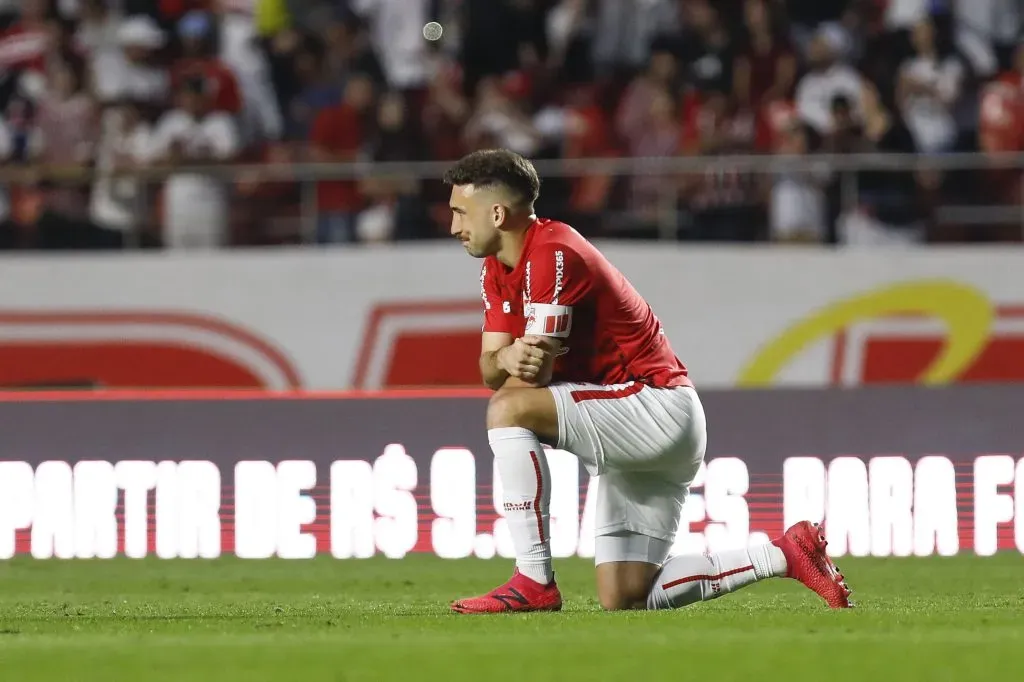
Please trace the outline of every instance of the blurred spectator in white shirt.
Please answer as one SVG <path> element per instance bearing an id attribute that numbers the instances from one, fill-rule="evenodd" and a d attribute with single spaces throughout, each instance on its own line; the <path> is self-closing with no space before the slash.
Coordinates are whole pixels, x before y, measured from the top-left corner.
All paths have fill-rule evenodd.
<path id="1" fill-rule="evenodd" d="M 649 47 L 653 39 L 659 35 L 678 31 L 680 27 L 680 3 L 673 0 L 596 0 L 596 25 L 594 47 L 594 59 L 599 69 L 618 67 L 640 67 L 645 64 L 649 56 Z"/>
<path id="2" fill-rule="evenodd" d="M 889 30 L 909 29 L 928 15 L 930 0 L 888 0 L 884 14 L 884 21 Z M 975 3 L 980 0 L 970 0 Z"/>
<path id="3" fill-rule="evenodd" d="M 142 229 L 144 222 L 146 183 L 132 176 L 131 172 L 147 167 L 153 149 L 152 126 L 142 117 L 143 103 L 134 101 L 129 98 L 116 103 L 105 111 L 101 120 L 101 131 L 96 156 L 97 177 L 94 183 L 90 206 L 90 219 L 99 228 L 110 231 L 112 240 L 123 245 L 132 231 Z"/>
<path id="4" fill-rule="evenodd" d="M 473 117 L 468 121 L 464 133 L 467 145 L 471 150 L 493 147 L 507 148 L 527 157 L 533 156 L 540 148 L 543 138 L 531 119 L 522 109 L 516 98 L 510 97 L 503 82 L 496 78 L 491 77 L 481 81 L 477 90 L 477 102 Z"/>
<path id="5" fill-rule="evenodd" d="M 429 21 L 428 14 L 429 0 L 351 0 L 351 8 L 369 23 L 373 43 L 380 57 L 388 84 L 394 90 L 418 90 L 426 87 L 430 75 L 429 68 L 430 63 L 427 42 L 423 36 L 423 27 Z"/>
<path id="6" fill-rule="evenodd" d="M 830 177 L 827 167 L 815 167 L 809 154 L 808 129 L 794 114 L 779 124 L 778 136 L 771 152 L 780 156 L 773 158 L 773 180 L 771 188 L 769 208 L 769 227 L 771 240 L 779 242 L 820 243 L 827 239 L 827 225 L 826 199 L 823 187 Z M 798 157 L 795 165 L 788 160 L 793 157 Z"/>
<path id="7" fill-rule="evenodd" d="M 1007 30 L 1015 38 L 1020 25 L 1019 10 L 1013 6 L 1016 0 L 889 0 L 884 16 L 885 24 L 890 31 L 910 31 L 922 20 L 934 15 L 951 15 L 953 21 L 952 32 L 956 46 L 967 59 L 975 74 L 983 77 L 991 75 L 997 70 L 998 62 L 993 47 L 994 41 L 1005 39 Z"/>
<path id="8" fill-rule="evenodd" d="M 837 96 L 845 97 L 852 105 L 855 118 L 859 119 L 862 111 L 863 91 L 864 84 L 861 75 L 854 69 L 836 59 L 836 48 L 828 32 L 821 31 L 812 39 L 808 52 L 808 71 L 800 80 L 796 88 L 795 99 L 798 113 L 803 121 L 807 123 L 818 133 L 824 135 L 830 133 L 832 118 L 832 104 Z"/>
<path id="9" fill-rule="evenodd" d="M 976 34 L 982 39 L 995 45 L 1009 47 L 1020 37 L 1024 16 L 1024 8 L 1019 0 L 949 0 L 959 27 Z"/>
<path id="10" fill-rule="evenodd" d="M 93 74 L 95 91 L 100 100 L 112 99 L 124 93 L 135 98 L 151 102 L 166 102 L 170 94 L 170 78 L 168 72 L 157 60 L 157 52 L 166 45 L 167 36 L 151 18 L 143 16 L 134 16 L 121 21 L 117 31 L 117 41 L 123 52 L 120 59 L 110 59 L 109 65 L 104 63 L 101 71 Z"/>
<path id="11" fill-rule="evenodd" d="M 80 22 L 73 40 L 76 49 L 87 61 L 87 71 L 91 89 L 101 101 L 108 100 L 115 96 L 120 87 L 116 82 L 117 74 L 123 73 L 125 58 L 119 40 L 119 30 L 123 20 L 109 8 L 109 2 L 105 0 L 83 0 L 80 10 Z"/>
<path id="12" fill-rule="evenodd" d="M 551 10 L 546 19 L 546 31 L 549 53 L 549 65 L 556 70 L 562 67 L 576 39 L 581 36 L 588 27 L 587 12 L 588 0 L 562 0 Z"/>
<path id="13" fill-rule="evenodd" d="M 218 0 L 220 27 L 220 57 L 233 71 L 237 79 L 243 103 L 240 125 L 246 139 L 279 139 L 283 132 L 284 125 L 271 78 L 270 67 L 264 51 L 259 48 L 253 13 L 255 8 L 254 0 Z"/>
<path id="14" fill-rule="evenodd" d="M 952 112 L 961 93 L 961 86 L 964 76 L 964 66 L 950 46 L 944 47 L 938 44 L 934 26 L 929 17 L 916 23 L 912 33 L 912 42 L 915 54 L 900 66 L 896 94 L 897 103 L 920 151 L 927 153 L 937 153 L 952 150 L 957 138 L 957 125 Z"/>
<path id="15" fill-rule="evenodd" d="M 239 133 L 233 117 L 226 113 L 213 110 L 210 94 L 205 91 L 203 79 L 193 78 L 185 81 L 176 95 L 178 107 L 165 114 L 158 123 L 153 139 L 153 157 L 171 168 L 231 163 L 240 151 Z M 167 180 L 164 193 L 164 244 L 171 248 L 207 249 L 228 244 L 228 189 L 223 179 L 199 172 L 174 172 Z"/>

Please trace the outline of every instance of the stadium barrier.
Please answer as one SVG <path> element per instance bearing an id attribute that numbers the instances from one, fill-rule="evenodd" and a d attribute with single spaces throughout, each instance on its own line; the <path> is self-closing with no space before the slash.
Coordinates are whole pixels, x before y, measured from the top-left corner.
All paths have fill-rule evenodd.
<path id="1" fill-rule="evenodd" d="M 343 559 L 431 552 L 445 558 L 511 556 L 511 543 L 501 515 L 500 488 L 482 426 L 487 394 L 476 391 L 321 394 L 243 392 L 217 393 L 2 394 L 0 421 L 0 559 L 23 554 L 38 558 L 180 557 L 309 558 L 321 553 Z M 796 519 L 824 520 L 834 556 L 990 555 L 1000 550 L 1024 551 L 1024 449 L 1019 427 L 1024 386 L 981 386 L 703 391 L 711 435 L 708 456 L 685 507 L 675 552 L 730 548 L 774 534 Z M 555 556 L 593 556 L 593 503 L 600 478 L 590 479 L 570 453 L 549 451 L 552 474 L 552 543 Z"/>

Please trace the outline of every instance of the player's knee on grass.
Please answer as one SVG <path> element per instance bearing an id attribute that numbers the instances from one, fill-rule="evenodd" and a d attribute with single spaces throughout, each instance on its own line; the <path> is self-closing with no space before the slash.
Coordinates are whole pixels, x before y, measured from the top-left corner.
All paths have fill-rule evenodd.
<path id="1" fill-rule="evenodd" d="M 488 429 L 515 427 L 523 428 L 531 431 L 544 441 L 553 442 L 558 439 L 558 423 L 557 410 L 551 392 L 545 388 L 503 388 L 494 393 L 490 399 L 486 417 Z"/>
<path id="2" fill-rule="evenodd" d="M 620 589 L 619 587 L 614 587 L 603 590 L 599 590 L 599 601 L 603 609 L 607 611 L 640 610 L 646 609 L 647 595 Z"/>
<path id="3" fill-rule="evenodd" d="M 650 588 L 658 569 L 656 565 L 638 562 L 612 562 L 597 565 L 597 588 L 599 601 L 603 609 L 611 611 L 645 609 Z"/>

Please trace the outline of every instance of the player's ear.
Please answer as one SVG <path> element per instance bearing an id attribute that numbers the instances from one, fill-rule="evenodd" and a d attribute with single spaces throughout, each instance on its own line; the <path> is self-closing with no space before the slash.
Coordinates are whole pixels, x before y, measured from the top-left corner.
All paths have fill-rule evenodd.
<path id="1" fill-rule="evenodd" d="M 496 228 L 501 229 L 505 223 L 507 218 L 507 211 L 506 207 L 500 204 L 493 204 L 491 208 L 492 221 Z"/>

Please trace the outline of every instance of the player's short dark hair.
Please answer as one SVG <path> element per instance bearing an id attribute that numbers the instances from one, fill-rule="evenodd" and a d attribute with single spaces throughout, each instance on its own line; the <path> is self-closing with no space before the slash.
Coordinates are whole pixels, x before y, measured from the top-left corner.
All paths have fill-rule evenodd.
<path id="1" fill-rule="evenodd" d="M 444 182 L 451 186 L 473 185 L 475 187 L 491 187 L 500 186 L 509 190 L 528 206 L 532 207 L 538 198 L 540 189 L 540 180 L 536 170 L 531 162 L 517 153 L 503 149 L 475 151 L 459 160 L 444 174 Z"/>

